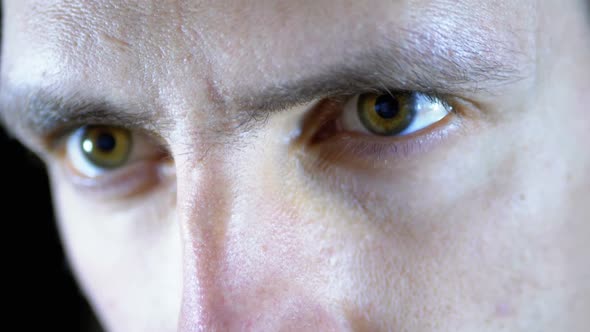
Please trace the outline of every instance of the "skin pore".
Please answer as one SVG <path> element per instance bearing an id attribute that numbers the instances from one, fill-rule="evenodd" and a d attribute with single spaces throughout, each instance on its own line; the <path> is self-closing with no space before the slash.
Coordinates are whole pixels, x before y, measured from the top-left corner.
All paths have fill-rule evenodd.
<path id="1" fill-rule="evenodd" d="M 61 235 L 76 277 L 108 331 L 277 331 L 584 331 L 590 328 L 590 265 L 587 258 L 590 236 L 590 152 L 584 142 L 590 141 L 590 41 L 584 1 L 379 0 L 357 1 L 133 1 L 4 0 L 0 108 L 4 126 L 45 161 L 50 176 Z M 378 136 L 355 117 L 367 95 L 407 98 L 417 91 L 428 96 L 420 106 L 446 115 L 407 135 Z M 129 143 L 128 152 L 104 168 L 87 156 L 97 145 L 110 146 L 109 137 Z M 100 138 L 85 146 L 88 131 Z"/>

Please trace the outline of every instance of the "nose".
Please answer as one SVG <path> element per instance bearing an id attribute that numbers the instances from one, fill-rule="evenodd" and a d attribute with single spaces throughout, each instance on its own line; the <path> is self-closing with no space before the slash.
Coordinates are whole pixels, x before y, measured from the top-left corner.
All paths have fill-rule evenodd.
<path id="1" fill-rule="evenodd" d="M 311 228 L 315 227 L 312 221 L 305 218 L 296 207 L 296 198 L 276 181 L 279 176 L 273 163 L 263 158 L 243 158 L 241 162 L 223 157 L 210 157 L 207 162 L 189 166 L 177 166 L 178 195 L 177 202 L 183 242 L 183 293 L 179 324 L 179 331 L 214 331 L 339 330 L 326 296 L 321 287 L 313 288 L 309 285 L 322 285 L 325 275 L 319 265 L 313 262 L 318 259 L 313 242 L 317 241 L 309 237 Z"/>

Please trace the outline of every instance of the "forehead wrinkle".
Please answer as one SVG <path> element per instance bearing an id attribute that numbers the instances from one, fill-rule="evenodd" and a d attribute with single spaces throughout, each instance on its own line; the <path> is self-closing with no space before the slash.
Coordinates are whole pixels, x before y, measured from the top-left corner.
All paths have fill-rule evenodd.
<path id="1" fill-rule="evenodd" d="M 51 48 L 59 57 L 63 65 L 100 65 L 106 57 L 106 62 L 119 62 L 124 61 L 138 66 L 149 63 L 151 71 L 168 72 L 173 62 L 199 54 L 198 49 L 197 35 L 188 29 L 185 23 L 188 15 L 197 15 L 198 8 L 186 9 L 182 2 L 136 1 L 59 1 L 50 3 L 44 3 L 31 6 L 30 25 L 33 35 L 37 36 L 36 47 L 43 46 Z M 146 80 L 153 79 L 153 75 L 145 70 Z"/>
<path id="2" fill-rule="evenodd" d="M 112 1 L 99 6 L 93 1 L 75 2 L 59 1 L 54 3 L 32 6 L 34 21 L 32 27 L 36 35 L 40 36 L 39 45 L 49 45 L 62 60 L 79 63 L 88 63 L 92 61 L 93 55 L 99 53 L 103 56 L 111 56 L 117 50 L 122 53 L 129 52 L 138 43 L 133 43 L 132 29 L 124 29 L 125 26 L 141 26 L 140 16 L 134 14 L 133 7 L 114 6 Z"/>

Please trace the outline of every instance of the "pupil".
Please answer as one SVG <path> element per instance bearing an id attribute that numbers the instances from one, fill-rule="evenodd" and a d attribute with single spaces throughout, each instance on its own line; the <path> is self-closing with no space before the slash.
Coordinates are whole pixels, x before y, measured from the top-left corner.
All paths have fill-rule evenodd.
<path id="1" fill-rule="evenodd" d="M 376 99 L 375 106 L 375 112 L 381 117 L 385 119 L 390 119 L 396 117 L 399 112 L 399 100 L 389 95 L 382 95 Z"/>
<path id="2" fill-rule="evenodd" d="M 98 148 L 102 151 L 106 152 L 110 152 L 115 149 L 116 143 L 116 142 L 115 138 L 111 135 L 106 133 L 101 133 L 97 138 L 96 144 Z"/>

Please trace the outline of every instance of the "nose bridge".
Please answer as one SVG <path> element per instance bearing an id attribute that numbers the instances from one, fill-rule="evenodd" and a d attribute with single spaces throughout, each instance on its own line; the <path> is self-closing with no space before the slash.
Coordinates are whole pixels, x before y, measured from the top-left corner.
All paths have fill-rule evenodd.
<path id="1" fill-rule="evenodd" d="M 183 244 L 183 293 L 179 324 L 179 330 L 184 332 L 222 329 L 219 318 L 213 317 L 213 308 L 222 297 L 222 293 L 216 280 L 222 267 L 224 259 L 226 230 L 232 209 L 233 199 L 231 194 L 232 186 L 229 176 L 223 171 L 222 162 L 209 162 L 178 173 L 178 214 Z"/>
<path id="2" fill-rule="evenodd" d="M 204 331 L 258 330 L 336 330 L 336 321 L 332 319 L 323 298 L 307 285 L 316 284 L 325 277 L 321 266 L 309 265 L 310 261 L 316 261 L 318 240 L 315 223 L 296 207 L 293 200 L 277 180 L 277 174 L 270 169 L 274 159 L 263 156 L 259 150 L 242 150 L 240 154 L 230 154 L 227 149 L 212 152 L 203 163 L 190 167 L 181 166 L 190 164 L 177 161 L 178 196 L 177 200 L 178 214 L 183 240 L 183 293 L 178 328 L 181 332 Z"/>

